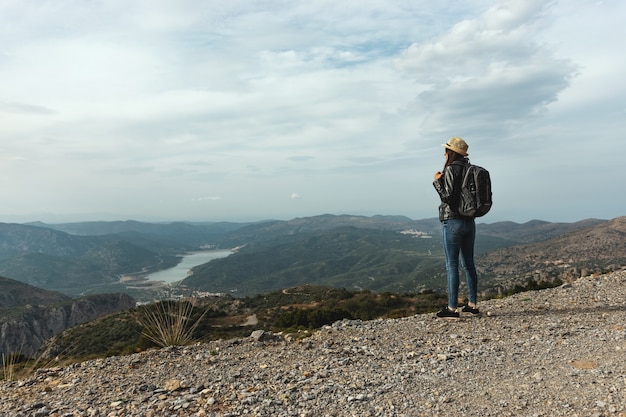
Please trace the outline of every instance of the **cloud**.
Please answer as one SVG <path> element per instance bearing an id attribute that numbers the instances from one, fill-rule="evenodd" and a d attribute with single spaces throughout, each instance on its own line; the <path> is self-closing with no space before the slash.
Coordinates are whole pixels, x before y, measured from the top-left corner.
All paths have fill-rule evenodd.
<path id="1" fill-rule="evenodd" d="M 394 1 L 333 2 L 326 0 L 299 2 L 199 1 L 76 2 L 67 0 L 43 3 L 26 0 L 0 3 L 0 129 L 2 154 L 23 158 L 0 166 L 0 178 L 4 199 L 13 203 L 0 214 L 29 213 L 36 207 L 48 212 L 108 212 L 167 218 L 273 218 L 332 212 L 392 213 L 418 217 L 435 215 L 437 201 L 429 181 L 442 164 L 440 143 L 457 134 L 468 139 L 472 160 L 491 166 L 504 219 L 527 218 L 532 208 L 503 203 L 554 193 L 554 183 L 565 184 L 574 176 L 597 194 L 609 193 L 593 181 L 621 175 L 600 149 L 620 149 L 624 132 L 625 55 L 620 52 L 626 2 L 547 2 L 536 0 L 471 0 L 466 2 Z M 306 194 L 306 204 L 282 205 L 285 189 L 299 189 L 292 197 Z M 182 201 L 218 201 L 207 213 L 206 204 L 182 205 Z M 579 162 L 595 170 L 579 179 Z M 541 207 L 561 213 L 556 203 L 541 201 Z M 209 196 L 191 197 L 208 188 Z M 614 207 L 626 206 L 616 197 Z"/>
<path id="2" fill-rule="evenodd" d="M 421 90 L 416 99 L 414 106 L 416 112 L 424 115 L 424 130 L 428 132 L 452 131 L 444 126 L 452 120 L 466 131 L 473 132 L 483 131 L 493 138 L 502 136 L 511 125 L 543 112 L 548 104 L 557 100 L 558 95 L 568 87 L 577 70 L 577 65 L 567 60 L 558 58 L 537 39 L 537 31 L 545 27 L 547 4 L 543 1 L 510 0 L 496 4 L 476 18 L 463 20 L 454 25 L 449 31 L 436 38 L 411 45 L 395 63 L 398 69 L 415 79 Z"/>
<path id="3" fill-rule="evenodd" d="M 292 200 L 296 200 L 301 199 L 301 196 L 297 193 L 292 193 L 290 197 Z"/>

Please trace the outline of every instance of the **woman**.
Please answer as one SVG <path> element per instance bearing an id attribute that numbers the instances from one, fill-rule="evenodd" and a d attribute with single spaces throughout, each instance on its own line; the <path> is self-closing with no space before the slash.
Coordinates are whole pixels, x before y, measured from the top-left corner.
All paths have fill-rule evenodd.
<path id="1" fill-rule="evenodd" d="M 458 214 L 462 180 L 465 169 L 469 163 L 467 156 L 468 145 L 461 137 L 453 137 L 446 144 L 442 144 L 445 149 L 445 164 L 442 172 L 437 172 L 434 176 L 434 186 L 440 197 L 439 218 L 442 223 L 443 235 L 443 243 L 446 260 L 448 295 L 448 306 L 436 314 L 439 318 L 458 318 L 459 268 L 459 255 L 461 255 L 462 266 L 465 272 L 467 282 L 469 303 L 463 307 L 462 311 L 476 315 L 480 314 L 477 305 L 477 274 L 474 261 L 475 223 L 473 217 L 465 217 Z"/>

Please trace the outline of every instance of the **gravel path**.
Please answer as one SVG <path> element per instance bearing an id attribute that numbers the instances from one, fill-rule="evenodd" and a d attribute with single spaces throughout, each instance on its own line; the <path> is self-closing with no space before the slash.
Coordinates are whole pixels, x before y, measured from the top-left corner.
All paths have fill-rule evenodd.
<path id="1" fill-rule="evenodd" d="M 0 416 L 108 416 L 443 416 L 626 416 L 626 270 L 598 277 L 587 277 L 558 288 L 518 294 L 508 298 L 481 303 L 482 316 L 448 320 L 438 319 L 431 314 L 392 320 L 344 321 L 328 326 L 302 341 L 287 341 L 276 335 L 257 331 L 249 338 L 149 351 L 129 356 L 88 361 L 63 368 L 41 370 L 29 380 L 0 382 Z"/>

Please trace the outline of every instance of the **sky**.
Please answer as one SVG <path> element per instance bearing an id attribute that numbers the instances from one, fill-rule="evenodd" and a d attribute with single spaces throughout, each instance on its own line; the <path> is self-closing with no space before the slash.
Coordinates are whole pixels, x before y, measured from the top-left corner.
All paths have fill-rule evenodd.
<path id="1" fill-rule="evenodd" d="M 589 218 L 612 219 L 626 214 L 626 175 L 622 166 L 626 131 L 626 56 L 624 52 L 626 1 L 466 0 L 462 1 L 400 0 L 131 0 L 0 0 L 0 222 L 70 222 L 96 220 L 182 221 L 229 221 L 286 220 L 323 214 L 402 215 L 415 219 L 436 218 L 439 199 L 432 185 L 433 175 L 444 166 L 442 143 L 457 135 L 468 141 L 470 162 L 489 169 L 492 179 L 494 207 L 480 222 L 545 220 L 570 223 Z"/>

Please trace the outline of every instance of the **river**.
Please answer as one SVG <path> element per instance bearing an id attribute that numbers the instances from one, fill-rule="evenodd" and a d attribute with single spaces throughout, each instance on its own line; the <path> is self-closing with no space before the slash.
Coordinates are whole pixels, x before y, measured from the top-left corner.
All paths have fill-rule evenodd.
<path id="1" fill-rule="evenodd" d="M 230 250 L 213 250 L 209 251 L 194 252 L 182 255 L 183 257 L 182 261 L 177 265 L 175 267 L 150 274 L 146 278 L 152 281 L 162 281 L 170 284 L 181 280 L 187 277 L 191 269 L 196 266 L 201 265 L 215 259 L 226 257 L 232 253 Z"/>

